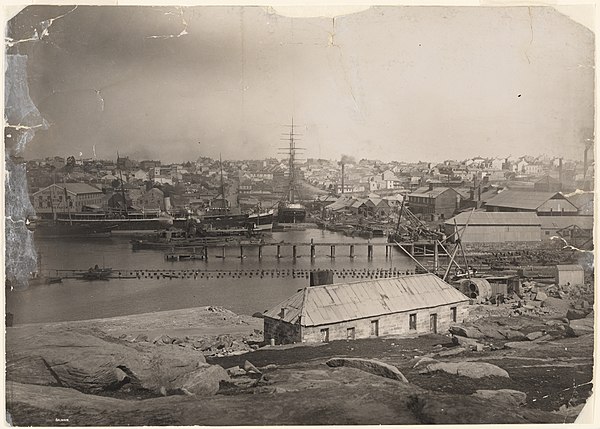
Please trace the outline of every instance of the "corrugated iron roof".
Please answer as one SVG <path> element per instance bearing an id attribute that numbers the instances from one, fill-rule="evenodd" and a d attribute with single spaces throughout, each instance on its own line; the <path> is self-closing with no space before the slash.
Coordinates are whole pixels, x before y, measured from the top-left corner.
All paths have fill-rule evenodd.
<path id="1" fill-rule="evenodd" d="M 583 267 L 580 265 L 574 264 L 570 264 L 572 265 L 558 265 L 556 266 L 558 271 L 583 271 Z"/>
<path id="2" fill-rule="evenodd" d="M 593 190 L 589 192 L 576 192 L 566 195 L 569 201 L 576 206 L 580 210 L 579 214 L 589 215 L 593 215 L 594 194 Z"/>
<path id="3" fill-rule="evenodd" d="M 299 322 L 303 326 L 315 326 L 378 316 L 467 301 L 469 299 L 456 289 L 433 274 L 423 274 L 387 279 L 383 279 L 309 287 L 300 291 L 265 313 L 265 316 L 294 324 Z M 282 315 L 282 308 L 286 309 Z"/>
<path id="4" fill-rule="evenodd" d="M 59 184 L 54 184 L 47 187 L 35 193 L 34 195 L 39 193 L 53 186 L 59 188 L 59 192 L 60 191 L 64 192 L 64 188 L 71 193 L 78 194 L 99 193 L 103 193 L 100 189 L 85 183 L 61 183 Z"/>
<path id="5" fill-rule="evenodd" d="M 594 221 L 593 216 L 540 216 L 541 225 L 543 229 L 561 229 L 566 228 L 572 226 L 576 226 L 580 228 L 585 230 L 589 230 L 593 229 Z"/>
<path id="6" fill-rule="evenodd" d="M 463 212 L 456 216 L 446 221 L 445 224 L 453 225 L 455 221 L 457 225 L 462 226 L 466 224 L 468 219 L 468 226 L 497 226 L 501 225 L 505 226 L 520 225 L 524 225 L 541 226 L 541 217 L 538 217 L 536 213 L 532 212 L 481 212 L 477 211 L 473 212 L 467 211 L 469 212 Z"/>
<path id="7" fill-rule="evenodd" d="M 499 193 L 494 197 L 489 199 L 486 203 L 487 206 L 500 207 L 505 207 L 529 210 L 535 210 L 547 201 L 558 195 L 562 197 L 561 193 L 555 192 L 535 192 L 511 190 L 506 190 Z"/>
<path id="8" fill-rule="evenodd" d="M 422 187 L 417 189 L 413 192 L 408 195 L 410 197 L 419 197 L 436 198 L 448 190 L 457 191 L 452 188 L 446 187 L 436 187 L 431 190 L 427 187 Z"/>

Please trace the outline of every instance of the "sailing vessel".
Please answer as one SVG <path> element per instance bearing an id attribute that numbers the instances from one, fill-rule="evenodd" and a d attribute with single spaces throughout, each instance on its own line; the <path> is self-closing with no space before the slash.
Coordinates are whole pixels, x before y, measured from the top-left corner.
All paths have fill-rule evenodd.
<path id="1" fill-rule="evenodd" d="M 259 206 L 256 213 L 234 213 L 228 205 L 225 196 L 225 189 L 223 177 L 223 170 L 221 154 L 219 158 L 221 172 L 220 173 L 221 185 L 221 197 L 219 205 L 210 209 L 207 213 L 196 218 L 196 223 L 197 235 L 205 237 L 216 236 L 241 235 L 250 235 L 261 232 L 267 232 L 272 230 L 273 225 L 274 211 L 270 210 L 262 213 Z"/>
<path id="2" fill-rule="evenodd" d="M 301 149 L 296 144 L 298 134 L 294 133 L 294 124 L 293 117 L 288 137 L 289 146 L 285 149 L 288 156 L 288 172 L 289 178 L 287 195 L 284 200 L 279 203 L 277 219 L 278 223 L 283 224 L 292 224 L 305 222 L 306 214 L 306 208 L 301 204 L 297 200 L 298 195 L 296 179 L 296 151 Z"/>

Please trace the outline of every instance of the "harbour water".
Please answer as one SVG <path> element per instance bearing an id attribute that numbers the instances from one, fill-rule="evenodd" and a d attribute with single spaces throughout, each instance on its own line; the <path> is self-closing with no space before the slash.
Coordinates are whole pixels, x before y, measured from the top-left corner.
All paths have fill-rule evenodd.
<path id="1" fill-rule="evenodd" d="M 244 276 L 237 278 L 215 275 L 210 278 L 172 278 L 111 279 L 106 281 L 90 281 L 64 278 L 62 283 L 31 287 L 25 290 L 7 292 L 7 311 L 14 313 L 14 324 L 90 319 L 211 305 L 225 307 L 239 314 L 251 314 L 269 309 L 301 288 L 310 285 L 306 276 Z M 276 256 L 276 246 L 265 247 L 259 262 L 257 249 L 246 249 L 244 258 L 239 258 L 239 247 L 227 248 L 225 258 L 220 258 L 221 249 L 211 249 L 208 260 L 166 261 L 162 250 L 133 250 L 129 239 L 122 237 L 93 239 L 72 238 L 56 239 L 36 239 L 36 247 L 41 257 L 41 271 L 54 276 L 54 270 L 84 270 L 95 265 L 110 267 L 116 271 L 147 270 L 207 270 L 211 272 L 291 269 L 305 271 L 312 269 L 357 270 L 391 269 L 414 270 L 416 263 L 394 249 L 386 259 L 384 246 L 375 246 L 373 259 L 367 259 L 367 246 L 356 246 L 354 259 L 349 257 L 347 245 L 336 249 L 336 258 L 330 258 L 328 246 L 317 246 L 316 258 L 311 260 L 309 246 L 298 247 L 297 259 L 293 260 L 291 247 L 282 247 L 280 260 Z M 272 232 L 272 241 L 279 242 L 309 243 L 311 239 L 317 242 L 367 243 L 365 239 L 348 237 L 338 233 L 313 229 L 302 231 Z M 357 281 L 353 278 L 337 276 L 334 281 Z M 386 238 L 374 238 L 371 242 L 383 242 Z"/>

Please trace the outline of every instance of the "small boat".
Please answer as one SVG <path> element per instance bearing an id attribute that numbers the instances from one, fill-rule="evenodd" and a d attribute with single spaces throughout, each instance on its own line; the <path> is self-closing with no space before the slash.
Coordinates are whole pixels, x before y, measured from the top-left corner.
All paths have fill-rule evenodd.
<path id="1" fill-rule="evenodd" d="M 104 268 L 106 267 L 100 268 L 97 264 L 94 268 L 90 267 L 88 271 L 77 273 L 77 275 L 83 279 L 88 280 L 108 280 L 113 271 L 112 268 Z"/>

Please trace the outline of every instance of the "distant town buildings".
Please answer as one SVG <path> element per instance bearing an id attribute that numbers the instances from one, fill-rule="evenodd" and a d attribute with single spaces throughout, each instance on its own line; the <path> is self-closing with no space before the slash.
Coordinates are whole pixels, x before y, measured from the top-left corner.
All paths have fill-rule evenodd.
<path id="1" fill-rule="evenodd" d="M 593 159 L 584 162 L 541 156 L 513 156 L 488 158 L 476 156 L 465 160 L 449 160 L 439 163 L 345 159 L 343 173 L 340 161 L 310 158 L 298 163 L 295 173 L 301 183 L 299 197 L 314 210 L 313 216 L 330 220 L 354 223 L 362 221 L 395 219 L 403 204 L 423 221 L 442 226 L 445 220 L 471 209 L 489 212 L 531 212 L 541 216 L 593 216 Z M 54 210 L 61 212 L 72 211 L 119 209 L 126 205 L 133 210 L 173 210 L 194 213 L 224 206 L 233 211 L 251 211 L 275 207 L 285 194 L 290 179 L 286 159 L 269 158 L 260 160 L 218 160 L 203 156 L 192 162 L 166 164 L 158 160 L 136 160 L 122 153 L 116 161 L 57 156 L 44 159 L 27 161 L 28 184 L 33 205 L 39 214 L 48 215 Z M 67 185 L 68 206 L 60 200 L 61 182 Z M 556 225 L 560 231 L 571 226 L 588 230 L 580 221 L 569 225 Z M 74 192 L 75 188 L 95 191 L 86 193 Z M 48 201 L 51 185 L 53 202 Z"/>

